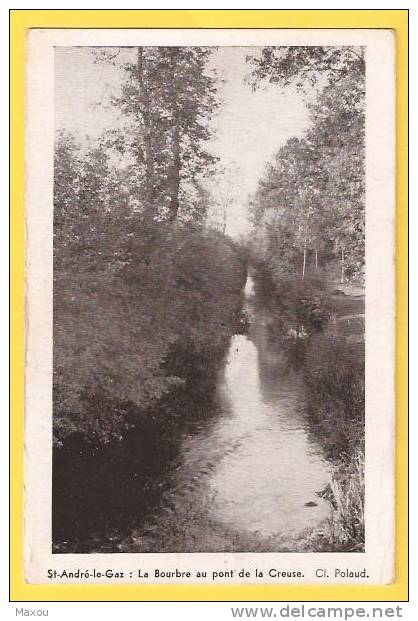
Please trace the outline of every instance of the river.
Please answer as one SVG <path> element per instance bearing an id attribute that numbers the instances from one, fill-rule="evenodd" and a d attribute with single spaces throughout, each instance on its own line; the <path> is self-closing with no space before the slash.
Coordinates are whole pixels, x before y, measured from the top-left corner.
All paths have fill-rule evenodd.
<path id="1" fill-rule="evenodd" d="M 232 337 L 225 366 L 220 374 L 217 395 L 217 412 L 185 433 L 181 441 L 180 459 L 174 465 L 170 484 L 146 525 L 134 535 L 128 548 L 138 548 L 145 551 L 209 552 L 224 551 L 296 551 L 305 532 L 321 523 L 330 514 L 330 504 L 316 493 L 326 488 L 329 478 L 329 469 L 309 431 L 303 410 L 303 381 L 301 375 L 290 366 L 279 345 L 270 342 L 266 325 L 268 317 L 253 304 L 252 282 L 249 276 L 245 290 L 245 309 L 252 320 L 247 334 L 239 334 Z"/>

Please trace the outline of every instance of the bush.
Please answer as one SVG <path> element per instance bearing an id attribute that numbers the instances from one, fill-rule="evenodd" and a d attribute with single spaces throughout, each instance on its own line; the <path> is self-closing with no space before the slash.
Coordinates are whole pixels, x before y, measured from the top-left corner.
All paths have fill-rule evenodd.
<path id="1" fill-rule="evenodd" d="M 95 232 L 96 247 L 91 243 L 86 249 L 58 257 L 54 274 L 54 439 L 59 446 L 71 433 L 82 433 L 88 440 L 101 444 L 121 436 L 128 426 L 123 411 L 126 403 L 147 411 L 172 390 L 189 379 L 184 357 L 185 349 L 191 365 L 200 357 L 208 373 L 212 359 L 215 364 L 234 330 L 235 315 L 241 304 L 240 291 L 245 279 L 245 270 L 231 242 L 217 232 L 200 229 L 163 226 L 144 227 L 136 232 L 134 240 L 124 235 L 123 226 L 119 236 L 115 235 L 115 222 L 104 218 L 100 230 Z M 107 244 L 116 244 L 114 253 Z"/>
<path id="2" fill-rule="evenodd" d="M 210 415 L 216 376 L 234 330 L 242 302 L 241 292 L 246 276 L 245 262 L 232 241 L 217 232 L 201 228 L 142 222 L 139 217 L 115 218 L 114 212 L 93 218 L 94 234 L 71 219 L 73 235 L 67 230 L 67 242 L 56 249 L 54 272 L 54 309 L 53 526 L 54 552 L 117 551 L 117 542 L 158 502 L 170 463 L 175 459 L 182 433 L 190 422 Z M 66 228 L 57 226 L 61 240 Z"/>

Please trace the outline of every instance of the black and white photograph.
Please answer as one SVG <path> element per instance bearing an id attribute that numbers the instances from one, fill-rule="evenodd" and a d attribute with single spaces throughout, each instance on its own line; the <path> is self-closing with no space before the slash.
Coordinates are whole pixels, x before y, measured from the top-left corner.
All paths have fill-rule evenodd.
<path id="1" fill-rule="evenodd" d="M 43 494 L 51 559 L 138 555 L 143 560 L 158 553 L 160 564 L 185 554 L 190 564 L 202 554 L 235 555 L 277 553 L 276 561 L 284 570 L 311 553 L 344 553 L 344 569 L 352 557 L 355 567 L 348 577 L 367 580 L 366 555 L 392 528 L 391 429 L 393 386 L 389 381 L 393 360 L 367 341 L 390 347 L 392 308 L 384 290 L 392 286 L 391 256 L 382 261 L 379 253 L 389 250 L 378 230 L 385 226 L 391 236 L 392 214 L 380 197 L 370 209 L 376 152 L 369 157 L 368 140 L 378 142 L 379 133 L 368 128 L 369 107 L 382 104 L 372 86 L 366 38 L 345 36 L 331 43 L 299 33 L 296 44 L 271 35 L 252 44 L 196 43 L 161 36 L 158 44 L 138 36 L 117 44 L 103 32 L 97 41 L 54 43 L 50 65 L 53 105 L 48 107 L 50 126 L 45 130 L 54 152 L 37 150 L 38 170 L 50 172 L 50 215 L 41 244 L 50 249 L 50 313 L 51 346 L 30 359 L 34 374 L 48 358 L 50 416 L 42 419 L 45 473 Z M 385 180 L 381 175 L 375 185 L 391 204 L 391 168 Z M 367 462 L 378 474 L 367 486 Z M 382 572 L 386 581 L 392 570 L 390 561 Z M 378 521 L 388 519 L 387 531 Z M 386 406 L 376 408 L 380 396 Z"/>

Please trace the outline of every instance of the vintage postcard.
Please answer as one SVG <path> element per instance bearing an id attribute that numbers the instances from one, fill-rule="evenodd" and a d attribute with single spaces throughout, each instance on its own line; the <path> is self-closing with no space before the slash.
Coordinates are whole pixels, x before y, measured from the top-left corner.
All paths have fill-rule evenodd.
<path id="1" fill-rule="evenodd" d="M 31 29 L 27 34 L 26 75 L 26 382 L 25 423 L 25 579 L 28 584 L 197 584 L 388 585 L 395 577 L 395 37 L 391 29 L 50 29 Z"/>

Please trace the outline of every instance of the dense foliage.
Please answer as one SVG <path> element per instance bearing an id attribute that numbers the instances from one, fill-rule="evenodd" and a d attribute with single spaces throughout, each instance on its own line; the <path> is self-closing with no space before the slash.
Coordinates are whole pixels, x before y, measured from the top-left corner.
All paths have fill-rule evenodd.
<path id="1" fill-rule="evenodd" d="M 224 346 L 233 331 L 244 267 L 232 242 L 217 232 L 204 227 L 208 198 L 199 182 L 200 175 L 211 175 L 214 159 L 203 147 L 210 136 L 208 122 L 217 105 L 215 79 L 206 68 L 211 51 L 205 48 L 152 47 L 125 49 L 125 62 L 120 62 L 121 88 L 112 101 L 125 121 L 118 130 L 113 130 L 81 148 L 70 134 L 59 133 L 56 142 L 54 177 L 54 437 L 59 446 L 72 434 L 77 433 L 99 444 L 121 436 L 128 425 L 124 413 L 128 405 L 147 410 L 185 380 L 181 365 L 175 364 L 176 353 L 187 349 L 190 357 L 209 357 Z M 109 61 L 109 55 L 104 50 L 97 62 Z M 102 407 L 92 407 L 95 401 L 102 403 Z"/>
<path id="2" fill-rule="evenodd" d="M 61 131 L 56 137 L 54 171 L 54 302 L 53 531 L 54 551 L 114 551 L 115 542 L 159 499 L 162 474 L 176 455 L 181 435 L 192 421 L 210 416 L 215 384 L 229 341 L 238 324 L 246 267 L 244 253 L 228 237 L 204 225 L 209 199 L 199 180 L 213 172 L 214 159 L 203 147 L 210 134 L 206 123 L 217 106 L 215 82 L 205 71 L 209 52 L 202 48 L 137 48 L 128 52 L 132 61 L 121 64 L 121 90 L 114 99 L 124 123 L 94 140 L 78 144 L 74 137 Z"/>
<path id="3" fill-rule="evenodd" d="M 134 404 L 140 408 L 148 408 L 184 380 L 182 368 L 167 368 L 166 361 L 187 344 L 189 356 L 207 354 L 222 348 L 234 329 L 235 314 L 239 308 L 244 269 L 233 243 L 216 231 L 191 224 L 186 227 L 149 220 L 144 213 L 132 211 L 114 191 L 111 167 L 102 156 L 99 162 L 97 150 L 82 156 L 68 135 L 57 140 L 55 189 L 54 346 L 54 436 L 59 443 L 69 434 L 78 432 L 97 442 L 104 442 L 121 433 L 125 425 L 121 404 Z M 113 408 L 100 408 L 92 413 L 91 400 L 99 397 L 114 404 Z"/>
<path id="4" fill-rule="evenodd" d="M 127 62 L 117 61 L 122 77 L 122 86 L 112 101 L 124 120 L 123 126 L 112 131 L 107 137 L 107 143 L 125 162 L 130 184 L 130 198 L 161 221 L 174 221 L 178 218 L 183 221 L 204 222 L 207 208 L 201 181 L 214 173 L 217 159 L 204 146 L 211 137 L 210 121 L 218 106 L 216 77 L 207 65 L 214 48 L 194 47 L 138 47 L 130 50 Z M 110 59 L 103 50 L 98 58 L 99 63 Z"/>
<path id="5" fill-rule="evenodd" d="M 253 250 L 256 258 L 269 264 L 273 273 L 280 277 L 286 274 L 300 274 L 303 278 L 308 271 L 315 272 L 323 266 L 339 262 L 339 280 L 364 279 L 365 205 L 364 116 L 364 72 L 363 51 L 359 48 L 338 49 L 312 48 L 266 48 L 260 59 L 254 59 L 253 83 L 256 88 L 264 79 L 282 86 L 294 82 L 302 89 L 311 88 L 309 99 L 310 126 L 304 138 L 292 138 L 278 150 L 274 159 L 267 168 L 251 204 L 255 235 Z"/>

